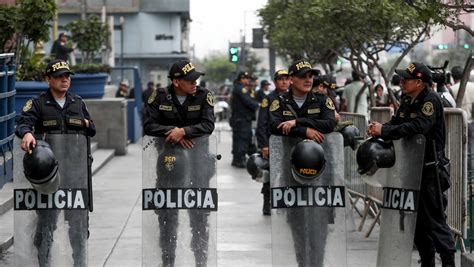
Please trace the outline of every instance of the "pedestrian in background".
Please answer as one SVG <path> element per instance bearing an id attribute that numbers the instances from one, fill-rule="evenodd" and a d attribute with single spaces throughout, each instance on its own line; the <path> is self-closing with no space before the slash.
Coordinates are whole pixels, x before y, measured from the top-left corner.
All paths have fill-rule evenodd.
<path id="1" fill-rule="evenodd" d="M 129 84 L 128 80 L 124 79 L 119 83 L 119 87 L 116 92 L 115 97 L 120 97 L 127 98 L 129 95 Z"/>
<path id="2" fill-rule="evenodd" d="M 348 85 L 345 88 L 342 96 L 344 100 L 345 104 L 347 108 L 347 112 L 362 114 L 367 118 L 368 114 L 368 99 L 370 94 L 368 86 L 365 85 L 360 76 L 356 71 L 352 71 L 352 77 L 353 81 Z"/>
<path id="3" fill-rule="evenodd" d="M 66 61 L 70 60 L 69 59 L 69 54 L 74 51 L 74 47 L 68 47 L 69 36 L 68 35 L 64 33 L 60 33 L 57 40 L 54 41 L 51 50 L 50 54 L 53 59 L 60 59 Z"/>

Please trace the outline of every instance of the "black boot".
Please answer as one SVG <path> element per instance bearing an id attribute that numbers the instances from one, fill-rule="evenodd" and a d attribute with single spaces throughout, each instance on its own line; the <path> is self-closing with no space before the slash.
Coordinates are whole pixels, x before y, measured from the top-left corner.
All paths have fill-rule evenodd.
<path id="1" fill-rule="evenodd" d="M 454 267 L 455 265 L 455 254 L 453 253 L 441 253 L 440 255 L 442 262 L 442 267 Z"/>
<path id="2" fill-rule="evenodd" d="M 435 267 L 435 255 L 430 253 L 431 254 L 428 254 L 420 255 L 421 259 L 421 267 Z"/>
<path id="3" fill-rule="evenodd" d="M 267 216 L 271 215 L 270 200 L 270 183 L 264 183 L 262 188 L 261 192 L 263 195 L 263 204 L 262 213 Z"/>
<path id="4" fill-rule="evenodd" d="M 246 164 L 245 160 L 244 160 L 240 158 L 235 158 L 235 156 L 231 164 L 231 165 L 238 168 L 246 168 Z"/>

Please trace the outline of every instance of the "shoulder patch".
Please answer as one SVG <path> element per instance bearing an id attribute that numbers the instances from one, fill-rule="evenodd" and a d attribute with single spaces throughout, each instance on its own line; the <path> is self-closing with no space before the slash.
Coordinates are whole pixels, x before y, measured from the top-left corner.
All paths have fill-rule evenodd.
<path id="1" fill-rule="evenodd" d="M 265 108 L 268 107 L 268 100 L 269 99 L 265 98 L 261 101 L 261 108 Z"/>
<path id="2" fill-rule="evenodd" d="M 248 92 L 246 88 L 244 86 L 242 89 L 242 93 L 245 94 Z"/>
<path id="3" fill-rule="evenodd" d="M 335 107 L 333 101 L 328 97 L 326 100 L 325 104 L 327 108 L 332 109 L 330 110 L 335 110 Z"/>
<path id="4" fill-rule="evenodd" d="M 426 102 L 425 104 L 424 102 L 422 109 L 422 113 L 427 116 L 429 116 L 433 115 L 434 111 L 434 108 L 432 103 L 430 102 Z"/>
<path id="5" fill-rule="evenodd" d="M 26 112 L 30 110 L 32 106 L 32 100 L 30 100 L 32 99 L 28 100 L 25 104 L 23 108 L 23 112 Z"/>
<path id="6" fill-rule="evenodd" d="M 153 103 L 157 95 L 157 91 L 159 90 L 155 89 L 152 91 L 152 93 L 148 99 L 147 102 L 149 104 Z"/>
<path id="7" fill-rule="evenodd" d="M 254 90 L 250 90 L 250 96 L 251 98 L 255 98 L 255 95 Z"/>
<path id="8" fill-rule="evenodd" d="M 213 95 L 209 92 L 208 91 L 206 99 L 208 104 L 211 106 L 214 106 L 214 99 Z"/>
<path id="9" fill-rule="evenodd" d="M 277 100 L 273 100 L 269 109 L 272 113 L 274 111 L 278 109 L 279 109 L 279 101 Z"/>

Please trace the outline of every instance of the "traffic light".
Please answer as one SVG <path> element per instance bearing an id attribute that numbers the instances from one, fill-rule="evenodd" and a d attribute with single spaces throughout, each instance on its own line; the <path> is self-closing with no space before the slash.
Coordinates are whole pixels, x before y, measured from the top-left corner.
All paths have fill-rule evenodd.
<path id="1" fill-rule="evenodd" d="M 466 43 L 463 45 L 464 50 L 465 49 L 470 49 L 470 44 Z"/>
<path id="2" fill-rule="evenodd" d="M 449 48 L 448 44 L 440 44 L 436 47 L 440 50 L 445 50 Z"/>
<path id="3" fill-rule="evenodd" d="M 230 47 L 229 50 L 229 61 L 233 63 L 237 63 L 239 61 L 239 57 L 238 52 L 239 54 L 239 48 L 237 47 Z"/>

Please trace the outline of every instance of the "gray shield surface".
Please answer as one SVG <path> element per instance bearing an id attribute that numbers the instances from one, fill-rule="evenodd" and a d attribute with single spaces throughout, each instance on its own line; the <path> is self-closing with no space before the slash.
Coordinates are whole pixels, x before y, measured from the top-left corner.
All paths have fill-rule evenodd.
<path id="1" fill-rule="evenodd" d="M 194 139 L 196 145 L 191 149 L 186 149 L 178 145 L 165 143 L 165 138 L 159 137 L 144 136 L 143 140 L 142 221 L 142 266 L 217 266 L 216 243 L 217 216 L 215 212 L 217 208 L 216 154 L 217 144 L 215 136 L 205 136 Z"/>
<path id="2" fill-rule="evenodd" d="M 418 194 L 420 188 L 424 154 L 425 148 L 425 139 L 423 135 L 415 135 L 415 136 L 394 141 L 395 155 L 396 159 L 394 167 L 383 169 L 378 169 L 374 175 L 381 183 L 384 189 L 380 222 L 380 233 L 377 254 L 377 266 L 410 266 L 412 259 L 412 255 L 417 212 Z"/>
<path id="3" fill-rule="evenodd" d="M 88 209 L 87 181 L 87 144 L 85 135 L 75 134 L 46 134 L 43 139 L 50 144 L 59 165 L 60 182 L 58 190 L 52 194 L 44 195 L 38 193 L 24 176 L 23 167 L 23 157 L 25 152 L 20 149 L 21 140 L 16 138 L 15 142 L 14 191 L 14 232 L 15 242 L 14 246 L 15 266 L 87 266 Z M 37 140 L 43 138 L 36 136 Z"/>
<path id="4" fill-rule="evenodd" d="M 296 143 L 302 139 L 277 136 L 270 136 L 270 178 L 272 197 L 272 266 L 346 266 L 346 227 L 345 212 L 346 200 L 344 184 L 344 166 L 343 139 L 340 133 L 332 133 L 325 136 L 325 140 L 322 144 L 326 161 L 326 167 L 319 177 L 315 179 L 313 184 L 303 185 L 298 183 L 292 178 L 290 160 L 291 150 Z"/>

